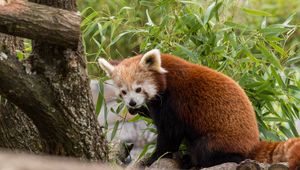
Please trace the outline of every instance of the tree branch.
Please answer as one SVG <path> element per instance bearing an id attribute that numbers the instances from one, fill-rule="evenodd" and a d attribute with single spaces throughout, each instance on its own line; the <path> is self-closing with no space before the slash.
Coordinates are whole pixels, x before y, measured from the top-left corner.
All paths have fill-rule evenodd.
<path id="1" fill-rule="evenodd" d="M 69 11 L 29 2 L 25 1 L 17 0 L 13 0 L 10 3 L 3 5 L 0 4 L 0 32 L 8 34 L 27 38 L 32 39 L 37 39 L 42 40 L 49 43 L 56 44 L 67 47 L 76 48 L 78 44 L 80 37 L 80 15 L 74 12 Z"/>
<path id="2" fill-rule="evenodd" d="M 45 128 L 50 126 L 60 119 L 62 119 L 58 110 L 55 109 L 55 98 L 52 91 L 49 87 L 46 81 L 37 76 L 26 73 L 24 66 L 18 61 L 16 57 L 6 53 L 0 52 L 0 82 L 4 82 L 0 84 L 0 94 L 21 108 L 21 109 L 30 114 L 33 119 L 37 119 L 34 117 L 42 116 L 46 118 L 42 121 L 35 121 L 36 125 L 40 127 L 45 127 Z M 53 119 L 52 123 L 51 123 L 50 119 Z"/>
<path id="3" fill-rule="evenodd" d="M 31 151 L 29 152 L 38 153 L 42 152 L 42 142 L 40 136 L 36 127 L 31 120 L 23 111 L 0 95 L 0 148 L 8 148 L 14 150 Z M 12 54 L 17 50 L 21 51 L 24 49 L 23 40 L 19 38 L 0 33 L 0 51 L 3 50 L 7 51 Z"/>
<path id="4" fill-rule="evenodd" d="M 80 157 L 79 155 L 84 156 L 74 148 L 81 150 L 87 148 L 82 148 L 80 141 L 74 140 L 74 133 L 72 130 L 77 131 L 70 127 L 73 123 L 72 121 L 64 116 L 64 111 L 58 106 L 57 99 L 54 95 L 55 93 L 50 87 L 46 80 L 36 75 L 27 73 L 22 63 L 18 61 L 16 57 L 9 54 L 6 54 L 0 51 L 0 83 L 0 94 L 16 105 L 27 113 L 28 117 L 32 119 L 39 131 L 42 139 L 47 142 L 44 148 L 45 152 L 55 154 L 59 154 L 60 152 L 64 152 L 64 154 Z M 70 134 L 66 133 L 66 128 L 70 126 L 69 130 Z M 59 144 L 60 148 L 57 148 Z"/>

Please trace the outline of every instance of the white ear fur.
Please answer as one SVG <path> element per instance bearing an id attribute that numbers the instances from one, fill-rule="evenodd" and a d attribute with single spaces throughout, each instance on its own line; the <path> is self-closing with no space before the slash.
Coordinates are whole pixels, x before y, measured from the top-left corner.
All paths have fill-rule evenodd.
<path id="1" fill-rule="evenodd" d="M 99 57 L 98 62 L 101 68 L 105 71 L 108 76 L 112 76 L 111 75 L 114 69 L 114 66 L 109 63 L 108 61 L 103 58 L 100 58 Z"/>
<path id="2" fill-rule="evenodd" d="M 165 69 L 161 67 L 161 55 L 159 50 L 158 49 L 154 49 L 150 51 L 149 51 L 143 55 L 142 60 L 141 58 L 140 64 L 149 69 L 158 71 L 158 72 L 163 74 L 168 72 L 167 71 L 166 69 L 165 71 Z"/>

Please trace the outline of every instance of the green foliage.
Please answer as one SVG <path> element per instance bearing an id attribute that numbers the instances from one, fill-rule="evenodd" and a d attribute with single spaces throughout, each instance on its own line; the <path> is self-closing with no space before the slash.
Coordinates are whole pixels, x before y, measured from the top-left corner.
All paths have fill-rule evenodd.
<path id="1" fill-rule="evenodd" d="M 16 49 L 16 54 L 19 60 L 22 60 L 28 58 L 29 56 L 32 51 L 32 47 L 31 40 L 27 39 L 24 39 L 24 47 L 23 51 L 17 50 Z"/>
<path id="2" fill-rule="evenodd" d="M 98 12 L 88 7 L 82 12 L 85 17 L 82 26 L 87 55 L 92 67 L 96 68 L 94 61 L 99 56 L 110 58 L 120 58 L 133 55 L 137 53 L 142 53 L 154 48 L 159 48 L 162 52 L 174 54 L 194 63 L 202 64 L 222 72 L 236 80 L 244 89 L 252 102 L 256 112 L 262 139 L 281 140 L 299 135 L 294 127 L 294 120 L 300 117 L 300 75 L 299 68 L 300 60 L 298 23 L 300 17 L 296 10 L 300 8 L 300 2 L 291 0 L 286 1 L 280 0 L 253 1 L 248 2 L 224 0 L 218 1 L 174 0 L 138 0 L 120 1 L 114 0 L 112 1 L 102 1 L 105 9 Z M 94 69 L 90 69 L 90 73 L 99 76 L 99 72 Z M 133 119 L 140 119 L 140 116 Z M 288 6 L 285 4 L 294 4 Z"/>

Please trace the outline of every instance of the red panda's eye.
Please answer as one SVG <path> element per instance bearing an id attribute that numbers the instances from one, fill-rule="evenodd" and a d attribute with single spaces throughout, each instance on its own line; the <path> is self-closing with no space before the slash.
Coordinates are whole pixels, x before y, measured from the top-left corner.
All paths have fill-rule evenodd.
<path id="1" fill-rule="evenodd" d="M 128 93 L 124 90 L 121 91 L 123 95 L 126 95 Z"/>
<path id="2" fill-rule="evenodd" d="M 142 89 L 140 88 L 142 87 L 138 87 L 135 91 L 137 92 L 135 93 L 140 93 Z"/>

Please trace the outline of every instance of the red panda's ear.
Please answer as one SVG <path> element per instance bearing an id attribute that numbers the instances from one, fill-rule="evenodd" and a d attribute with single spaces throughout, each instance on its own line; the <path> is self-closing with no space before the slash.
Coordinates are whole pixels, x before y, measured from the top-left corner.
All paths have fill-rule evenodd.
<path id="1" fill-rule="evenodd" d="M 103 58 L 99 58 L 98 61 L 99 64 L 102 70 L 103 69 L 109 77 L 110 76 L 111 76 L 112 73 L 114 69 L 114 66 L 112 65 L 107 61 Z"/>
<path id="2" fill-rule="evenodd" d="M 154 49 L 144 54 L 140 62 L 140 64 L 144 67 L 145 67 L 150 70 L 154 70 L 159 72 L 160 73 L 165 74 L 163 73 L 167 73 L 167 69 L 166 71 L 165 69 L 161 67 L 161 55 L 159 50 L 158 49 Z"/>

